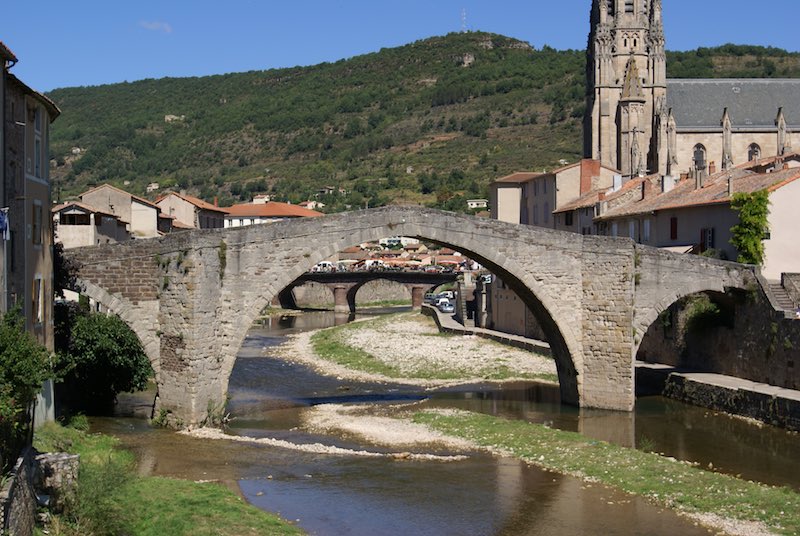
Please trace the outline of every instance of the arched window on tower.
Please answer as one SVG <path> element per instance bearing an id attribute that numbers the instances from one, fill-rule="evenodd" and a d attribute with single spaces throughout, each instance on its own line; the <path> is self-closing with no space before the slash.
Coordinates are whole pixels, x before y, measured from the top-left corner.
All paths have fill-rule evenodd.
<path id="1" fill-rule="evenodd" d="M 625 0 L 625 13 L 634 13 L 634 0 Z"/>
<path id="2" fill-rule="evenodd" d="M 706 148 L 702 144 L 698 144 L 694 146 L 693 153 L 694 166 L 696 170 L 701 171 L 705 171 L 707 166 L 706 154 L 707 154 Z"/>
<path id="3" fill-rule="evenodd" d="M 615 12 L 615 4 L 614 0 L 607 0 L 607 11 L 610 16 L 614 16 Z"/>
<path id="4" fill-rule="evenodd" d="M 761 149 L 759 145 L 753 142 L 748 148 L 748 161 L 753 161 L 758 160 L 761 156 Z"/>

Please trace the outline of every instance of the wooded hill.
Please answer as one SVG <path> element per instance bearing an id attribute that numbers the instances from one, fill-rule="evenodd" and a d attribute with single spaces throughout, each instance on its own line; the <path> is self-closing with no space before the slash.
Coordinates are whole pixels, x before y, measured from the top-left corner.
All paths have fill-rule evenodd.
<path id="1" fill-rule="evenodd" d="M 585 51 L 533 49 L 527 44 L 501 35 L 474 32 L 450 34 L 341 61 L 312 66 L 192 78 L 169 78 L 91 87 L 57 89 L 48 94 L 63 111 L 51 130 L 54 194 L 60 200 L 104 181 L 144 196 L 147 183 L 158 182 L 161 189 L 183 189 L 209 201 L 218 196 L 221 205 L 250 200 L 253 193 L 272 192 L 278 200 L 298 202 L 316 197 L 323 186 L 342 187 L 348 194 L 319 195 L 329 211 L 394 203 L 416 203 L 465 211 L 464 198 L 486 197 L 488 182 L 512 171 L 551 169 L 561 161 L 575 162 L 581 155 L 581 126 L 585 103 Z M 669 77 L 800 77 L 800 55 L 773 48 L 727 45 L 718 48 L 668 54 Z"/>

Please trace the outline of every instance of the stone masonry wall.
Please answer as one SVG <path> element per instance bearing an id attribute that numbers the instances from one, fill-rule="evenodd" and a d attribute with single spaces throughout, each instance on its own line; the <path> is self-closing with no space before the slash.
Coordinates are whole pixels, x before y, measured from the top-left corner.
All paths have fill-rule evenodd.
<path id="1" fill-rule="evenodd" d="M 7 533 L 12 536 L 32 536 L 35 523 L 37 503 L 32 483 L 33 461 L 33 450 L 28 447 L 18 459 L 7 482 L 0 492 L 0 530 L 3 534 Z"/>
<path id="2" fill-rule="evenodd" d="M 638 358 L 643 361 L 662 363 L 690 370 L 717 373 L 790 389 L 800 389 L 800 320 L 786 319 L 782 312 L 774 311 L 760 289 L 725 297 L 720 306 L 725 314 L 734 321 L 732 325 L 714 325 L 702 324 L 694 328 L 687 325 L 687 310 L 675 305 L 650 327 L 639 349 Z"/>
<path id="3" fill-rule="evenodd" d="M 581 311 L 575 312 L 582 317 L 584 340 L 583 352 L 585 361 L 582 396 L 588 407 L 631 410 L 634 404 L 632 347 L 633 343 L 634 251 L 630 241 L 622 239 L 588 240 L 583 250 L 583 305 Z"/>
<path id="4" fill-rule="evenodd" d="M 386 207 L 378 209 L 230 229 L 202 230 L 172 234 L 158 239 L 138 240 L 123 244 L 71 250 L 67 253 L 82 261 L 79 275 L 109 307 L 131 325 L 152 350 L 159 391 L 156 410 L 175 426 L 199 424 L 224 407 L 228 378 L 246 333 L 261 311 L 280 292 L 317 263 L 352 245 L 394 235 L 414 236 L 459 250 L 499 275 L 537 317 L 557 363 L 563 401 L 584 406 L 628 410 L 633 405 L 633 352 L 639 338 L 662 310 L 687 292 L 742 285 L 741 266 L 635 247 L 628 239 L 586 236 L 414 207 Z"/>
<path id="5" fill-rule="evenodd" d="M 782 281 L 783 285 L 793 302 L 795 306 L 800 306 L 800 273 L 784 273 L 782 276 Z"/>

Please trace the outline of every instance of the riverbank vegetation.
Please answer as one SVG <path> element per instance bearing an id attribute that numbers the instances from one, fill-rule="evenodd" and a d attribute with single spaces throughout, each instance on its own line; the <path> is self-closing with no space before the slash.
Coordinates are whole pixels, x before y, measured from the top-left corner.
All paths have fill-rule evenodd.
<path id="1" fill-rule="evenodd" d="M 53 517 L 47 528 L 47 533 L 40 529 L 38 534 L 54 534 L 65 536 L 99 536 L 125 534 L 141 536 L 182 535 L 214 535 L 227 536 L 250 535 L 300 535 L 302 531 L 289 523 L 246 503 L 234 493 L 219 483 L 204 483 L 157 477 L 143 477 L 135 475 L 134 456 L 129 452 L 118 448 L 118 441 L 113 437 L 85 432 L 49 423 L 36 432 L 34 446 L 41 451 L 63 451 L 79 454 L 81 459 L 77 496 L 69 502 L 63 514 Z"/>
<path id="2" fill-rule="evenodd" d="M 48 351 L 34 339 L 24 328 L 24 319 L 16 308 L 5 314 L 0 321 L 0 474 L 5 474 L 6 470 L 12 465 L 29 437 L 31 422 L 30 409 L 36 395 L 41 389 L 42 383 L 52 375 L 51 360 Z"/>
<path id="3" fill-rule="evenodd" d="M 426 411 L 415 413 L 413 420 L 444 434 L 462 438 L 493 450 L 507 453 L 539 467 L 614 487 L 629 493 L 642 496 L 659 505 L 671 508 L 688 515 L 707 525 L 737 534 L 800 534 L 800 494 L 788 488 L 773 487 L 704 469 L 653 453 L 622 447 L 591 439 L 577 433 L 553 429 L 523 421 L 513 421 L 490 416 L 465 412 L 444 412 Z"/>
<path id="4" fill-rule="evenodd" d="M 353 323 L 318 331 L 311 336 L 312 350 L 321 358 L 353 370 L 380 375 L 396 380 L 493 380 L 530 379 L 557 381 L 555 366 L 551 358 L 474 337 L 440 333 L 431 319 L 418 313 L 400 313 L 366 321 Z"/>

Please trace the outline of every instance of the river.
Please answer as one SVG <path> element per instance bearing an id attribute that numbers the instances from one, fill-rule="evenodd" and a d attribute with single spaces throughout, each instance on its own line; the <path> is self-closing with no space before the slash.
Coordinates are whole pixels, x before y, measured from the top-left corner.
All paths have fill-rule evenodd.
<path id="1" fill-rule="evenodd" d="M 419 461 L 312 453 L 278 447 L 217 440 L 201 440 L 150 427 L 143 417 L 152 399 L 145 394 L 121 398 L 118 417 L 92 418 L 92 430 L 114 434 L 137 455 L 141 473 L 201 480 L 220 480 L 258 507 L 279 513 L 314 535 L 461 535 L 706 534 L 710 532 L 673 513 L 614 490 L 531 467 L 515 460 L 474 453 L 462 461 Z M 750 479 L 800 489 L 800 438 L 795 434 L 657 397 L 639 398 L 633 414 L 582 410 L 560 405 L 557 387 L 535 384 L 461 386 L 429 394 L 410 386 L 346 382 L 320 375 L 302 365 L 292 364 L 271 357 L 269 351 L 290 333 L 345 322 L 347 318 L 326 311 L 273 319 L 252 329 L 239 354 L 230 382 L 231 434 L 282 439 L 294 444 L 321 443 L 351 450 L 390 451 L 349 438 L 311 434 L 297 429 L 303 409 L 318 403 L 406 402 L 425 407 L 455 407 L 541 423 L 629 446 L 635 445 Z"/>

